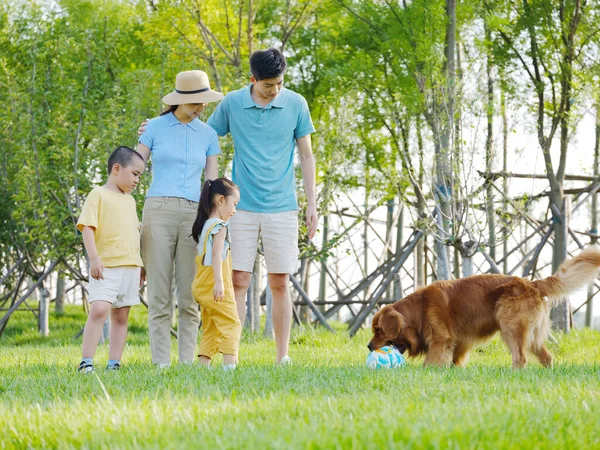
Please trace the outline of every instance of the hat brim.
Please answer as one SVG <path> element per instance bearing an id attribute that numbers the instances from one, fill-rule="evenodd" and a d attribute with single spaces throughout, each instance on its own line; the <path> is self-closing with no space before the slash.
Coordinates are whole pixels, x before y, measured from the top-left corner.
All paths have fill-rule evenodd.
<path id="1" fill-rule="evenodd" d="M 210 90 L 205 92 L 192 94 L 181 94 L 175 91 L 172 92 L 163 97 L 162 101 L 167 105 L 179 105 L 189 103 L 207 103 L 221 101 L 225 97 L 221 93 L 214 91 Z"/>

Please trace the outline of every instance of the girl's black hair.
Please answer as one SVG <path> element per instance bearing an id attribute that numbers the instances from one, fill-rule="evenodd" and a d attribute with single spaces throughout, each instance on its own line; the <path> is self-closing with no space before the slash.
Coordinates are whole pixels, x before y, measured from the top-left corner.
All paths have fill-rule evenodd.
<path id="1" fill-rule="evenodd" d="M 206 221 L 209 217 L 212 211 L 214 204 L 213 202 L 215 197 L 219 195 L 226 197 L 233 195 L 234 190 L 240 191 L 239 190 L 238 186 L 230 180 L 226 178 L 218 178 L 214 180 L 209 180 L 205 182 L 202 189 L 198 207 L 198 211 L 197 216 L 193 225 L 191 235 L 197 244 L 203 228 Z"/>
<path id="2" fill-rule="evenodd" d="M 162 116 L 173 112 L 173 114 L 179 105 L 170 105 L 169 107 L 162 112 L 161 112 L 160 116 Z"/>
<path id="3" fill-rule="evenodd" d="M 263 80 L 264 79 L 277 78 L 285 73 L 287 66 L 286 59 L 282 52 L 275 48 L 271 48 L 263 51 L 256 51 L 251 55 L 250 62 L 251 73 L 257 81 Z"/>

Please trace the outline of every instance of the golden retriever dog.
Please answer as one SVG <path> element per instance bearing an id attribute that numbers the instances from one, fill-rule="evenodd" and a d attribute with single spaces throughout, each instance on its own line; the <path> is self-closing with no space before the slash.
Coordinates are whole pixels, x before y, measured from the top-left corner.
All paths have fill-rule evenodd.
<path id="1" fill-rule="evenodd" d="M 435 282 L 398 301 L 379 310 L 375 315 L 372 322 L 373 337 L 367 346 L 371 351 L 390 344 L 396 346 L 401 353 L 408 352 L 409 357 L 425 354 L 424 364 L 443 367 L 453 365 L 464 366 L 468 360 L 469 352 L 475 344 L 485 341 L 499 330 L 510 351 L 514 368 L 523 368 L 526 364 L 525 350 L 531 351 L 546 368 L 552 366 L 552 357 L 545 345 L 550 326 L 549 309 L 564 300 L 564 296 L 593 281 L 600 267 L 600 248 L 595 246 L 588 248 L 574 258 L 564 263 L 554 275 L 542 280 L 531 281 L 520 277 L 501 275 L 477 275 L 461 279 Z"/>

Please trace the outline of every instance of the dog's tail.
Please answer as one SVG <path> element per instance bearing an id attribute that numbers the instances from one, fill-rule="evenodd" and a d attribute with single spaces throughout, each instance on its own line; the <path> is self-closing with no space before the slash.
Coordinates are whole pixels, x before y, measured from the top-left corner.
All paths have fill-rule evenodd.
<path id="1" fill-rule="evenodd" d="M 600 269 L 600 246 L 590 246 L 575 257 L 563 263 L 555 274 L 545 279 L 533 282 L 542 295 L 547 297 L 550 306 L 555 306 L 561 302 L 565 296 L 578 289 L 592 282 Z"/>

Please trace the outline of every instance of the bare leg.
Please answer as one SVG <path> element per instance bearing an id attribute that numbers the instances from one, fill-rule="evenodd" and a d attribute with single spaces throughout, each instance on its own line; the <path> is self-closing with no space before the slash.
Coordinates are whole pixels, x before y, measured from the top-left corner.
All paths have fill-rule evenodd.
<path id="1" fill-rule="evenodd" d="M 211 359 L 205 356 L 201 355 L 198 359 L 198 363 L 203 366 L 209 366 L 211 362 Z"/>
<path id="2" fill-rule="evenodd" d="M 223 354 L 223 360 L 225 365 L 236 365 L 237 363 L 237 356 L 233 354 Z"/>
<path id="3" fill-rule="evenodd" d="M 124 307 L 122 308 L 112 309 L 111 314 L 110 340 L 109 343 L 109 359 L 120 361 L 122 356 L 128 331 L 128 316 L 130 311 L 130 307 Z"/>
<path id="4" fill-rule="evenodd" d="M 292 312 L 292 307 L 289 286 L 289 274 L 268 274 L 269 285 L 273 296 L 273 304 L 272 308 L 273 318 L 273 322 L 277 351 L 276 361 L 280 362 L 283 357 L 287 355 L 289 346 L 291 328 Z"/>
<path id="5" fill-rule="evenodd" d="M 83 337 L 82 358 L 93 358 L 99 342 L 102 332 L 103 325 L 112 307 L 111 303 L 107 301 L 95 301 L 91 303 L 88 317 L 84 329 Z"/>
<path id="6" fill-rule="evenodd" d="M 232 280 L 233 282 L 237 307 L 238 315 L 243 329 L 246 317 L 246 304 L 247 292 L 251 282 L 252 273 L 248 272 L 233 270 L 233 276 Z"/>

